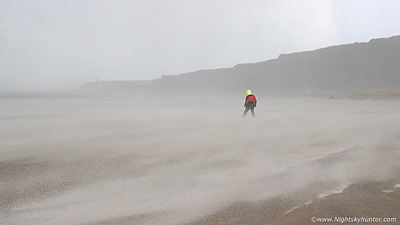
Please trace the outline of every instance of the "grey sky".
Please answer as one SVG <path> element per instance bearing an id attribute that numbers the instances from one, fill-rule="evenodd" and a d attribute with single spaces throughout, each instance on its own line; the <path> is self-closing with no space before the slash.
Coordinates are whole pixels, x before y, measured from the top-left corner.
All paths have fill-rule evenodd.
<path id="1" fill-rule="evenodd" d="M 274 58 L 283 53 L 290 53 L 346 43 L 367 41 L 372 38 L 388 37 L 400 34 L 400 1 L 390 0 L 211 0 L 38 0 L 1 0 L 0 5 L 0 90 L 76 88 L 80 83 L 97 80 L 131 80 L 154 79 L 166 74 L 177 74 L 199 70 L 234 66 L 240 63 L 263 61 Z"/>

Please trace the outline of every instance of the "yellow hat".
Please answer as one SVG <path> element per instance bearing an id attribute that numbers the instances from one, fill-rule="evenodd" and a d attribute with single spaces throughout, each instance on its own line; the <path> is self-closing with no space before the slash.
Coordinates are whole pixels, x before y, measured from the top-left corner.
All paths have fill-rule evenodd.
<path id="1" fill-rule="evenodd" d="M 250 89 L 247 90 L 247 95 L 251 95 L 252 93 Z"/>

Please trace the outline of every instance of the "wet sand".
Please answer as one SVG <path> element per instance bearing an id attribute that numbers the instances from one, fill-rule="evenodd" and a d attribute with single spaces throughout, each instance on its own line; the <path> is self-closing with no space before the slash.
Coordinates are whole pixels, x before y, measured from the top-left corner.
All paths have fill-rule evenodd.
<path id="1" fill-rule="evenodd" d="M 102 225 L 109 224 L 191 224 L 311 224 L 311 217 L 398 217 L 400 186 L 400 121 L 398 117 L 400 110 L 397 102 L 386 102 L 316 99 L 310 98 L 276 98 L 260 97 L 260 102 L 256 109 L 257 117 L 241 118 L 243 98 L 232 96 L 227 99 L 206 98 L 194 99 L 187 97 L 176 100 L 166 99 L 142 102 L 134 98 L 34 98 L 2 99 L 0 113 L 1 131 L 0 154 L 0 223 L 9 225 L 30 224 Z"/>
<path id="2" fill-rule="evenodd" d="M 332 194 L 323 198 L 314 197 L 307 201 L 301 203 L 293 196 L 284 196 L 271 200 L 256 203 L 252 202 L 243 203 L 239 203 L 218 212 L 210 216 L 189 225 L 210 225 L 215 224 L 226 225 L 230 224 L 253 225 L 264 225 L 268 224 L 272 225 L 295 224 L 313 224 L 317 223 L 326 224 L 354 224 L 357 222 L 342 222 L 346 217 L 351 218 L 386 218 L 395 219 L 395 221 L 389 222 L 378 222 L 372 224 L 398 224 L 400 219 L 400 188 L 394 188 L 395 185 L 399 184 L 400 179 L 381 182 L 364 181 L 352 184 L 341 193 Z M 337 218 L 340 220 L 332 223 L 324 222 L 314 222 L 321 218 Z M 368 223 L 358 223 L 362 225 Z"/>

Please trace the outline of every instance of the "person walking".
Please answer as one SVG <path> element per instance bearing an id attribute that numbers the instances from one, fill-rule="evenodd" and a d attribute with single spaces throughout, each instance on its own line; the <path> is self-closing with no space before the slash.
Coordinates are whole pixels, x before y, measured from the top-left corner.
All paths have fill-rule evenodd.
<path id="1" fill-rule="evenodd" d="M 256 95 L 253 95 L 250 89 L 248 90 L 247 91 L 247 95 L 245 99 L 245 103 L 244 104 L 245 110 L 243 114 L 243 117 L 245 117 L 248 111 L 251 110 L 252 116 L 255 117 L 255 115 L 254 108 L 255 108 L 257 104 L 257 100 L 255 96 Z"/>

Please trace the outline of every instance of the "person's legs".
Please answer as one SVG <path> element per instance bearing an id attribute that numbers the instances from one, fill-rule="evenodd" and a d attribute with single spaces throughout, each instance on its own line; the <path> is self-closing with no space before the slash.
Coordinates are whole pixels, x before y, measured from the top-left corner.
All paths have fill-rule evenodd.
<path id="1" fill-rule="evenodd" d="M 251 109 L 247 106 L 243 114 L 243 117 L 245 117 L 247 113 L 247 112 Z"/>
<path id="2" fill-rule="evenodd" d="M 256 107 L 252 106 L 251 109 L 252 116 L 255 117 L 255 113 L 254 108 Z"/>

